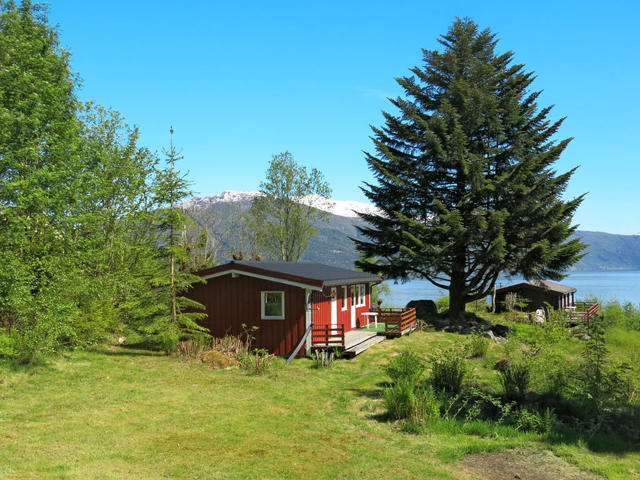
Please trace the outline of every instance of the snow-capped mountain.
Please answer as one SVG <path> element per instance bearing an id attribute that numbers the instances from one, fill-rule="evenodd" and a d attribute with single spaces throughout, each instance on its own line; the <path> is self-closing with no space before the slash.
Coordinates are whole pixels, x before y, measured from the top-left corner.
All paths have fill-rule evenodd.
<path id="1" fill-rule="evenodd" d="M 329 199 L 317 196 L 310 196 L 303 199 L 303 203 L 312 205 L 314 207 L 338 216 L 354 218 L 358 217 L 357 212 L 378 214 L 378 209 L 374 206 L 364 202 Z M 183 203 L 183 207 L 188 209 L 195 208 L 201 208 L 220 203 L 248 203 L 261 193 L 255 190 L 251 191 L 242 191 L 228 190 L 213 196 L 196 197 Z"/>

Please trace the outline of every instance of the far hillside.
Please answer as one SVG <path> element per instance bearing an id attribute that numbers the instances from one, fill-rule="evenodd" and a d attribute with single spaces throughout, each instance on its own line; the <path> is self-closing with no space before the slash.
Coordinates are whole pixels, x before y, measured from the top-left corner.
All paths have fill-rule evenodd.
<path id="1" fill-rule="evenodd" d="M 318 262 L 350 269 L 358 255 L 350 238 L 361 238 L 356 227 L 363 224 L 362 220 L 354 213 L 353 209 L 370 211 L 375 208 L 362 202 L 345 202 L 333 200 L 334 204 L 329 223 L 317 225 L 319 232 L 311 241 L 309 247 L 303 256 L 302 261 Z M 640 235 L 623 235 L 586 231 L 577 231 L 575 235 L 579 237 L 588 245 L 585 256 L 573 267 L 572 271 L 640 270 Z M 194 198 L 188 202 L 198 222 L 206 224 L 219 234 L 224 243 L 220 253 L 220 258 L 226 261 L 230 258 L 230 245 L 225 233 L 228 229 L 233 217 L 246 212 L 257 192 L 236 192 L 230 191 L 214 196 Z"/>

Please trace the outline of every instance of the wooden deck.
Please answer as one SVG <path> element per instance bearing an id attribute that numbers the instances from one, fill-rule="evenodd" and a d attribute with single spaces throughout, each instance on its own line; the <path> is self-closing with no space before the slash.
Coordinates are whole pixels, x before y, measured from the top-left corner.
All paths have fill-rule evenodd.
<path id="1" fill-rule="evenodd" d="M 370 347 L 385 340 L 384 336 L 380 335 L 376 332 L 361 330 L 353 330 L 346 332 L 340 327 L 328 327 L 322 326 L 314 329 L 312 337 L 312 349 L 331 349 L 336 348 L 342 355 L 349 356 L 354 356 L 364 351 Z"/>
<path id="2" fill-rule="evenodd" d="M 388 309 L 376 310 L 385 326 L 384 332 L 380 332 L 357 329 L 345 332 L 344 325 L 333 326 L 325 325 L 313 326 L 311 349 L 336 349 L 346 356 L 354 356 L 389 337 L 398 337 L 415 330 L 417 325 L 415 308 L 408 309 Z"/>
<path id="3" fill-rule="evenodd" d="M 591 318 L 597 315 L 599 311 L 599 303 L 595 302 L 576 302 L 573 308 L 566 309 L 570 321 L 585 323 L 588 325 L 590 325 Z"/>
<path id="4" fill-rule="evenodd" d="M 411 332 L 415 330 L 417 326 L 417 320 L 415 308 L 403 309 L 380 309 L 381 320 L 385 325 L 385 334 L 387 337 L 400 336 Z"/>

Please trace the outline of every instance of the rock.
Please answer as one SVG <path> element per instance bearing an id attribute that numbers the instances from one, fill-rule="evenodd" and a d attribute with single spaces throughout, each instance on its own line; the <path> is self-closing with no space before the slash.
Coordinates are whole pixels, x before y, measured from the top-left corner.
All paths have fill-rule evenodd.
<path id="1" fill-rule="evenodd" d="M 411 300 L 406 306 L 406 308 L 416 308 L 416 316 L 420 318 L 427 318 L 435 316 L 438 314 L 437 307 L 433 300 Z"/>
<path id="2" fill-rule="evenodd" d="M 507 339 L 500 336 L 495 335 L 493 331 L 494 330 L 487 330 L 489 331 L 485 332 L 484 336 L 490 338 L 496 342 L 496 343 L 503 344 L 507 342 Z"/>
<path id="3" fill-rule="evenodd" d="M 496 338 L 494 332 L 490 329 L 486 331 L 483 336 L 486 337 L 493 339 L 495 339 Z"/>
<path id="4" fill-rule="evenodd" d="M 239 362 L 233 358 L 230 357 L 216 350 L 208 350 L 210 351 L 203 352 L 200 357 L 202 362 L 209 364 L 212 368 L 219 369 L 227 369 L 239 366 Z"/>
<path id="5" fill-rule="evenodd" d="M 583 340 L 589 340 L 591 339 L 590 335 L 586 334 L 582 334 L 580 338 Z"/>

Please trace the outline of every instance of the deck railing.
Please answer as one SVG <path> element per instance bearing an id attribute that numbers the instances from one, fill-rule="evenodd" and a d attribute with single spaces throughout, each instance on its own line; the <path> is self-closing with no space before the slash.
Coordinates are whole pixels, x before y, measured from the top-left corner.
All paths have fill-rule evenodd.
<path id="1" fill-rule="evenodd" d="M 573 309 L 567 310 L 571 321 L 575 321 L 590 324 L 590 319 L 599 313 L 599 303 L 595 302 L 576 302 Z"/>
<path id="2" fill-rule="evenodd" d="M 335 327 L 328 325 L 321 325 L 317 326 L 314 326 L 312 332 L 312 346 L 329 348 L 336 347 L 345 347 L 345 336 L 344 325 L 335 326 Z"/>
<path id="3" fill-rule="evenodd" d="M 396 308 L 391 308 L 389 309 L 381 309 L 380 312 L 381 321 L 385 324 L 385 335 L 390 336 L 400 336 L 405 332 L 414 328 L 416 321 L 416 313 L 415 308 L 404 309 Z"/>

